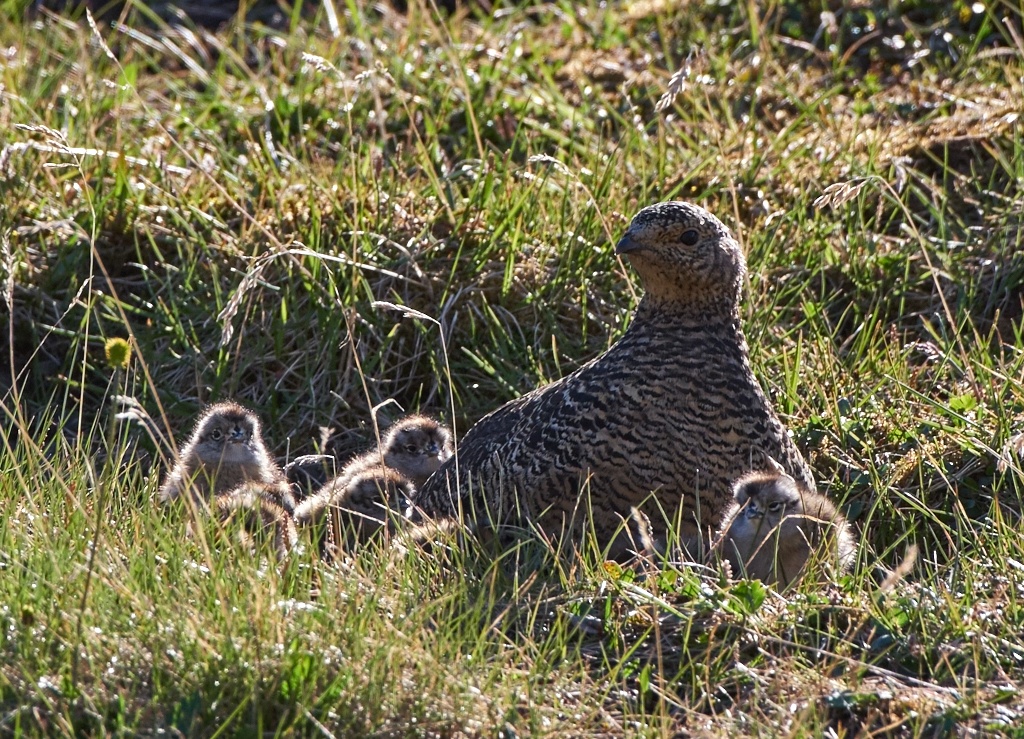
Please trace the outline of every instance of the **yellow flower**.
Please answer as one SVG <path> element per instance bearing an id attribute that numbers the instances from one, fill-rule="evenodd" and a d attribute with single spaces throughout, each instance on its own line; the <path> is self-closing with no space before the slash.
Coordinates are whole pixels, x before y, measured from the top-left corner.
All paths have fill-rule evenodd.
<path id="1" fill-rule="evenodd" d="M 104 347 L 106 359 L 109 365 L 114 368 L 127 369 L 131 356 L 131 348 L 129 342 L 122 338 L 112 338 L 107 340 Z"/>

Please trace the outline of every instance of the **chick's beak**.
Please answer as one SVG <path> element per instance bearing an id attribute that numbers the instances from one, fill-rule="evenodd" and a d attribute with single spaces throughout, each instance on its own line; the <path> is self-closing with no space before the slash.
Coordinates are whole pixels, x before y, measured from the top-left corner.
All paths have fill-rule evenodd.
<path id="1" fill-rule="evenodd" d="M 620 239 L 617 243 L 615 249 L 615 254 L 628 254 L 640 250 L 642 246 L 637 239 L 635 239 L 628 230 Z"/>
<path id="2" fill-rule="evenodd" d="M 229 440 L 233 442 L 244 442 L 246 434 L 244 429 L 236 426 L 236 427 L 232 429 Z"/>

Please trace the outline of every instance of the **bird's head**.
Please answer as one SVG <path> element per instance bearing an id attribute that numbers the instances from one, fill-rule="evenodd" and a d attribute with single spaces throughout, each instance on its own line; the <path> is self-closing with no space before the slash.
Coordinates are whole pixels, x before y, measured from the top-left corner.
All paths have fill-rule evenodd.
<path id="1" fill-rule="evenodd" d="M 377 520 L 386 520 L 388 510 L 399 513 L 405 510 L 410 504 L 415 492 L 415 487 L 413 483 L 394 469 L 372 468 L 356 475 L 348 482 L 349 494 L 346 498 L 351 501 L 363 501 L 365 510 L 356 511 Z"/>
<path id="2" fill-rule="evenodd" d="M 452 456 L 452 446 L 451 435 L 447 428 L 434 419 L 424 416 L 413 415 L 398 421 L 388 432 L 383 442 L 385 463 L 412 480 L 422 483 L 448 459 Z"/>
<path id="3" fill-rule="evenodd" d="M 203 462 L 213 464 L 227 464 L 249 463 L 257 461 L 262 445 L 259 420 L 252 412 L 233 402 L 226 402 L 213 405 L 204 412 L 197 423 L 193 436 L 195 450 Z"/>
<path id="4" fill-rule="evenodd" d="M 800 490 L 793 478 L 786 474 L 753 472 L 743 476 L 734 483 L 734 498 L 743 508 L 742 515 L 769 528 L 774 528 L 786 517 L 800 514 L 802 510 L 802 498 Z"/>
<path id="5" fill-rule="evenodd" d="M 640 276 L 650 301 L 688 311 L 698 320 L 720 317 L 732 318 L 736 315 L 745 268 L 745 262 L 741 248 L 726 226 L 714 216 L 699 206 L 679 201 L 669 201 L 646 207 L 636 214 L 616 246 L 616 253 L 627 257 Z"/>

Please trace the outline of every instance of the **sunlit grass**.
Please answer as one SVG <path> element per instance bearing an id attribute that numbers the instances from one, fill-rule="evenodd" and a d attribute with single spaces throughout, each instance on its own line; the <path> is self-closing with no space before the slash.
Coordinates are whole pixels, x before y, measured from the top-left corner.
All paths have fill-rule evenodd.
<path id="1" fill-rule="evenodd" d="M 128 28 L 23 13 L 25 2 L 0 3 L 0 350 L 0 731 L 19 735 L 132 734 L 534 735 L 815 734 L 883 730 L 910 736 L 1015 730 L 1024 709 L 1022 461 L 1006 444 L 1024 425 L 1024 295 L 1020 11 L 1007 5 L 850 9 L 811 18 L 797 4 L 558 4 L 444 18 L 416 4 L 407 16 L 362 4 L 341 5 L 337 38 L 326 15 L 291 16 L 284 30 L 238 23 L 215 34 L 128 17 Z M 575 369 L 619 337 L 643 288 L 610 246 L 639 207 L 665 198 L 693 199 L 718 214 L 742 239 L 750 269 L 742 316 L 756 371 L 827 492 L 841 504 L 858 531 L 857 567 L 828 588 L 809 582 L 782 594 L 685 563 L 657 560 L 624 571 L 601 562 L 593 542 L 573 542 L 583 557 L 557 557 L 529 538 L 505 551 L 455 535 L 400 555 L 384 544 L 330 569 L 316 564 L 311 545 L 280 569 L 269 551 L 250 552 L 206 521 L 185 538 L 186 512 L 156 510 L 150 501 L 171 449 L 203 402 L 236 397 L 260 412 L 273 451 L 283 458 L 314 451 L 329 427 L 328 448 L 343 456 L 373 439 L 371 408 L 385 421 L 403 409 L 439 413 L 460 431 L 503 402 Z M 111 338 L 129 339 L 128 365 L 114 370 L 104 351 Z M 374 302 L 408 306 L 433 320 L 408 319 Z"/>

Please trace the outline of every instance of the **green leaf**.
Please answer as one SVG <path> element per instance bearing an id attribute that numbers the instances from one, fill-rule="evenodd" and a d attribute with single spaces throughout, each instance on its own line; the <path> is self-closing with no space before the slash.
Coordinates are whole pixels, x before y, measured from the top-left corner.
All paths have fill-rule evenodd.
<path id="1" fill-rule="evenodd" d="M 763 583 L 757 580 L 744 580 L 733 586 L 729 592 L 729 597 L 725 603 L 725 607 L 730 611 L 739 615 L 751 615 L 757 612 L 766 599 L 767 590 Z"/>

